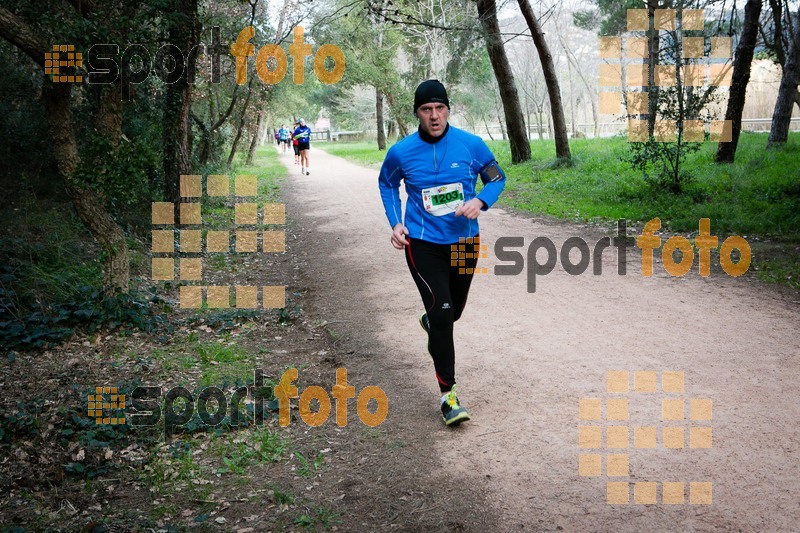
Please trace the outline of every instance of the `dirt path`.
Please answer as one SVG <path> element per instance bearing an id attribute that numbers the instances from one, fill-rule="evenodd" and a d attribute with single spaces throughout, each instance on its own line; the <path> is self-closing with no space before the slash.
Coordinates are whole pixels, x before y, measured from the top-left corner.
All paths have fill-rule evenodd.
<path id="1" fill-rule="evenodd" d="M 581 236 L 592 246 L 602 235 L 598 229 L 516 216 L 495 208 L 481 217 L 482 237 L 489 250 L 489 275 L 476 276 L 463 320 L 456 324 L 457 375 L 461 398 L 474 420 L 455 431 L 444 429 L 437 410 L 438 391 L 417 318 L 423 308 L 401 253 L 392 248 L 376 184 L 377 170 L 360 167 L 314 148 L 312 175 L 302 177 L 289 154 L 280 156 L 292 173 L 287 210 L 309 237 L 305 267 L 313 283 L 315 310 L 352 343 L 361 347 L 353 356 L 365 371 L 349 378 L 360 385 L 379 385 L 389 394 L 390 410 L 385 431 L 418 437 L 407 454 L 407 469 L 414 470 L 414 455 L 437 456 L 440 470 L 424 475 L 451 481 L 454 493 L 443 498 L 457 505 L 458 493 L 490 502 L 485 514 L 500 517 L 490 528 L 549 530 L 792 530 L 800 520 L 800 361 L 800 311 L 796 301 L 760 284 L 728 277 L 719 269 L 709 277 L 670 278 L 658 263 L 654 278 L 643 278 L 636 248 L 628 250 L 628 276 L 617 276 L 615 256 L 605 253 L 603 276 L 570 276 L 560 267 L 538 280 L 536 293 L 527 293 L 525 276 L 494 276 L 494 243 L 499 236 L 524 236 L 526 245 L 537 236 L 547 236 L 559 247 L 569 236 Z M 630 426 L 629 449 L 578 449 L 578 426 Z M 601 398 L 605 415 L 609 398 L 629 398 L 629 421 L 579 421 L 579 398 Z M 606 482 L 657 482 L 656 505 L 635 504 L 632 485 L 628 505 L 606 504 Z M 607 393 L 606 371 L 629 371 L 632 390 L 634 371 L 656 371 L 659 392 Z M 689 505 L 689 482 L 713 482 L 713 504 Z M 633 427 L 659 427 L 657 449 L 634 449 Z M 689 422 L 691 398 L 710 398 L 713 402 L 713 421 Z M 686 421 L 661 421 L 662 399 L 685 399 Z M 662 505 L 664 481 L 686 483 L 685 504 Z M 602 476 L 579 476 L 579 453 L 602 455 Z M 684 371 L 685 392 L 668 394 L 661 390 L 662 371 Z M 629 476 L 606 477 L 608 453 L 629 455 Z M 690 448 L 689 427 L 713 427 L 712 449 Z M 685 428 L 684 449 L 664 449 L 660 426 Z M 487 524 L 471 520 L 460 525 L 469 530 L 485 529 Z"/>

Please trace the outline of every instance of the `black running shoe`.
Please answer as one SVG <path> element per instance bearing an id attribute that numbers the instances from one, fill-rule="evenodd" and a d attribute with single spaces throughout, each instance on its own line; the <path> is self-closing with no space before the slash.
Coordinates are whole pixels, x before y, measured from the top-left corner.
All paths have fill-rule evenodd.
<path id="1" fill-rule="evenodd" d="M 445 401 L 441 404 L 441 408 L 443 420 L 447 426 L 456 426 L 465 421 L 470 420 L 470 417 L 466 410 L 459 403 L 456 393 L 456 387 L 455 384 L 447 394 Z"/>

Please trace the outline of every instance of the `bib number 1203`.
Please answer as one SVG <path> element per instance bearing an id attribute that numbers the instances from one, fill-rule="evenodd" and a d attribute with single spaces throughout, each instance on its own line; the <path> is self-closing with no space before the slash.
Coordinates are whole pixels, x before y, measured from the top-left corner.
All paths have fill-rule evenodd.
<path id="1" fill-rule="evenodd" d="M 446 204 L 455 201 L 464 199 L 461 191 L 456 190 L 445 193 L 432 195 L 431 199 L 434 206 Z"/>

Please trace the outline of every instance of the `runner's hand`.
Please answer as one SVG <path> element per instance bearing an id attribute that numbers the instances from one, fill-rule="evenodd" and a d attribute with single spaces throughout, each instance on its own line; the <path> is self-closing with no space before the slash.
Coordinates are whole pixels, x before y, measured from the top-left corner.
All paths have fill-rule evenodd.
<path id="1" fill-rule="evenodd" d="M 409 244 L 405 237 L 408 233 L 407 228 L 401 223 L 399 223 L 394 226 L 391 238 L 390 239 L 391 244 L 397 249 L 402 249 Z"/>
<path id="2" fill-rule="evenodd" d="M 484 205 L 482 201 L 477 198 L 473 198 L 458 207 L 455 212 L 455 216 L 464 216 L 470 219 L 475 219 L 481 214 L 481 209 Z"/>

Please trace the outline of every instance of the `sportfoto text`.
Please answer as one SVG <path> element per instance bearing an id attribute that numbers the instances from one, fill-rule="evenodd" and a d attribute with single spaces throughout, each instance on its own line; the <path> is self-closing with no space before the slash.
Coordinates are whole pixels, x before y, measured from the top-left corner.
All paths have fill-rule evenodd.
<path id="1" fill-rule="evenodd" d="M 130 395 L 134 411 L 126 418 L 131 426 L 156 426 L 161 419 L 163 405 L 163 420 L 165 436 L 168 440 L 177 429 L 189 423 L 196 413 L 203 424 L 212 427 L 219 425 L 228 417 L 232 425 L 249 424 L 262 425 L 265 417 L 265 402 L 269 401 L 264 383 L 264 372 L 260 369 L 255 369 L 253 391 L 244 386 L 234 390 L 229 399 L 219 387 L 204 387 L 197 396 L 184 387 L 173 387 L 163 394 L 161 386 L 137 386 Z M 280 426 L 287 427 L 290 423 L 291 399 L 299 397 L 298 409 L 301 420 L 311 427 L 320 426 L 328 420 L 331 412 L 331 395 L 335 400 L 335 419 L 338 426 L 345 427 L 348 422 L 348 399 L 356 398 L 356 411 L 361 422 L 371 427 L 381 424 L 388 416 L 388 396 L 379 386 L 365 386 L 357 396 L 355 387 L 347 383 L 347 370 L 339 367 L 336 372 L 336 381 L 329 394 L 320 386 L 312 385 L 300 392 L 294 384 L 299 374 L 297 368 L 290 368 L 282 374 L 280 381 L 273 389 L 273 394 L 278 403 L 278 418 Z M 243 414 L 240 410 L 247 401 L 249 393 L 253 406 L 253 418 Z M 317 410 L 313 412 L 311 406 L 313 400 L 317 400 Z M 374 409 L 370 411 L 370 402 L 374 403 Z"/>
<path id="2" fill-rule="evenodd" d="M 255 35 L 255 27 L 249 26 L 240 31 L 235 41 L 228 47 L 221 44 L 219 27 L 211 27 L 211 47 L 199 42 L 186 54 L 179 48 L 170 44 L 162 45 L 152 57 L 148 48 L 141 44 L 129 44 L 120 55 L 120 47 L 115 44 L 95 44 L 89 48 L 86 62 L 88 73 L 87 80 L 89 84 L 113 84 L 122 76 L 123 91 L 130 93 L 129 85 L 142 84 L 152 73 L 165 84 L 174 84 L 186 76 L 188 84 L 194 84 L 197 59 L 209 49 L 211 68 L 211 83 L 219 83 L 221 75 L 221 58 L 224 52 L 234 58 L 236 83 L 241 85 L 247 82 L 247 58 L 254 55 L 256 73 L 263 83 L 276 84 L 282 81 L 288 69 L 287 53 L 278 44 L 266 44 L 256 53 L 255 46 L 249 42 Z M 287 47 L 293 59 L 293 80 L 295 84 L 304 84 L 305 57 L 314 56 L 314 72 L 320 81 L 327 84 L 337 83 L 342 77 L 345 69 L 345 58 L 341 49 L 335 45 L 323 44 L 312 55 L 312 45 L 304 42 L 304 30 L 301 25 L 293 29 L 293 42 Z M 333 64 L 332 69 L 326 69 L 326 62 L 329 58 Z M 123 98 L 130 98 L 130 94 L 122 94 Z"/>
<path id="3" fill-rule="evenodd" d="M 596 242 L 592 254 L 586 241 L 579 237 L 569 237 L 558 252 L 553 242 L 548 237 L 538 237 L 531 241 L 527 251 L 527 293 L 536 292 L 536 277 L 549 274 L 555 267 L 559 259 L 564 270 L 571 275 L 582 275 L 592 261 L 594 275 L 602 275 L 602 253 L 611 246 L 617 247 L 618 275 L 626 275 L 627 250 L 626 245 L 626 220 L 619 220 L 617 226 L 617 237 L 605 237 Z M 642 250 L 642 275 L 646 277 L 653 276 L 653 251 L 661 247 L 661 258 L 665 271 L 674 277 L 683 276 L 691 270 L 694 261 L 695 247 L 699 256 L 699 274 L 704 277 L 710 276 L 710 252 L 718 246 L 719 238 L 710 234 L 710 219 L 704 218 L 699 220 L 699 235 L 691 242 L 683 236 L 672 236 L 662 245 L 662 238 L 653 234 L 662 227 L 659 217 L 646 222 L 641 235 L 636 237 L 636 246 Z M 740 276 L 748 271 L 751 260 L 751 250 L 747 240 L 738 236 L 730 236 L 724 240 L 719 252 L 721 268 L 730 276 Z M 526 258 L 513 248 L 522 248 L 525 243 L 523 237 L 499 237 L 495 243 L 494 252 L 498 260 L 509 263 L 494 266 L 495 275 L 506 276 L 519 275 L 525 267 Z M 578 250 L 580 257 L 576 263 L 570 259 L 571 250 Z M 541 262 L 536 257 L 540 249 L 546 251 L 546 260 Z M 678 249 L 681 253 L 681 260 L 676 262 L 672 254 Z M 739 253 L 739 260 L 735 263 L 732 258 L 734 249 Z"/>

